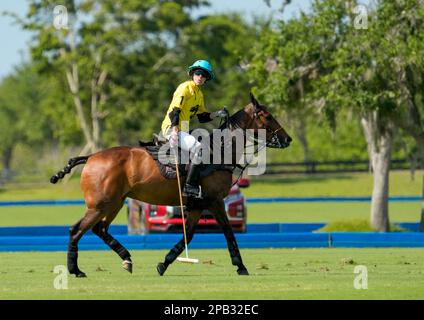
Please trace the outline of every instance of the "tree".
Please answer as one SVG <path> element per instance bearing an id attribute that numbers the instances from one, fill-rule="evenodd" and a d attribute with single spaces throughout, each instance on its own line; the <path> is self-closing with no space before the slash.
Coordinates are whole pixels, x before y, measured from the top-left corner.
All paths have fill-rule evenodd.
<path id="1" fill-rule="evenodd" d="M 376 58 L 380 78 L 384 80 L 386 94 L 385 99 L 387 104 L 391 105 L 393 111 L 391 121 L 408 135 L 414 139 L 416 148 L 416 154 L 422 165 L 424 161 L 424 128 L 423 124 L 424 116 L 423 90 L 424 78 L 424 60 L 421 53 L 424 49 L 424 1 L 420 0 L 416 1 L 411 0 L 403 1 L 381 1 L 376 11 L 376 27 L 373 35 L 375 44 L 373 49 L 377 52 Z M 422 232 L 424 230 L 424 215 L 421 219 Z M 424 197 L 422 209 L 424 213 Z"/>
<path id="2" fill-rule="evenodd" d="M 228 106 L 231 111 L 236 111 L 249 102 L 249 81 L 243 68 L 243 62 L 248 51 L 257 38 L 257 33 L 254 27 L 250 25 L 237 14 L 224 14 L 200 17 L 195 23 L 195 27 L 190 25 L 183 29 L 180 40 L 177 44 L 177 54 L 182 57 L 180 65 L 187 66 L 199 59 L 206 59 L 210 61 L 214 67 L 216 76 L 215 80 L 207 83 L 204 89 L 206 97 L 206 103 L 213 111 L 224 106 Z M 181 74 L 186 78 L 185 69 Z M 213 105 L 209 102 L 214 101 Z"/>
<path id="3" fill-rule="evenodd" d="M 351 110 L 360 118 L 366 140 L 374 179 L 371 210 L 371 225 L 379 231 L 389 231 L 388 205 L 389 183 L 388 177 L 393 143 L 393 136 L 397 127 L 404 127 L 409 123 L 408 129 L 414 132 L 418 146 L 422 133 L 417 108 L 411 101 L 421 101 L 417 90 L 413 90 L 422 82 L 414 78 L 423 70 L 418 52 L 422 43 L 421 24 L 423 8 L 422 1 L 379 1 L 376 8 L 368 8 L 368 29 L 363 30 L 355 28 L 357 1 L 342 2 L 333 0 L 315 0 L 312 6 L 312 12 L 288 22 L 279 22 L 270 35 L 265 37 L 262 45 L 253 59 L 250 73 L 253 79 L 261 79 L 262 91 L 275 105 L 287 105 L 303 116 L 303 111 L 313 109 L 326 118 L 332 127 L 336 128 L 336 114 L 343 110 Z M 400 61 L 414 62 L 413 67 L 394 68 Z M 270 70 L 265 67 L 269 61 L 273 61 L 274 67 Z M 406 77 L 408 68 L 414 70 L 413 75 Z M 406 87 L 407 78 L 413 80 L 407 91 Z M 409 19 L 396 18 L 399 12 Z"/>
<path id="4" fill-rule="evenodd" d="M 45 143 L 47 139 L 51 137 L 52 133 L 51 127 L 49 122 L 43 111 L 41 102 L 44 98 L 48 90 L 46 82 L 41 79 L 35 71 L 32 65 L 23 65 L 15 70 L 12 74 L 4 78 L 0 84 L 0 139 L 2 142 L 0 145 L 0 154 L 3 170 L 1 176 L 3 180 L 7 180 L 11 178 L 11 167 L 14 149 L 17 144 L 22 144 L 35 145 L 39 146 Z"/>
<path id="5" fill-rule="evenodd" d="M 61 15 L 68 14 L 69 26 L 61 27 L 53 24 L 52 15 L 54 11 L 54 2 L 47 0 L 31 1 L 26 19 L 17 19 L 25 29 L 35 32 L 35 40 L 31 45 L 32 58 L 37 62 L 41 73 L 53 75 L 65 80 L 74 105 L 74 113 L 85 141 L 85 146 L 80 153 L 94 152 L 105 146 L 105 138 L 121 142 L 119 126 L 125 125 L 135 119 L 134 115 L 147 114 L 161 103 L 153 93 L 159 82 L 154 78 L 155 64 L 158 57 L 166 53 L 175 39 L 180 34 L 180 29 L 191 22 L 189 16 L 183 9 L 196 7 L 207 3 L 201 0 L 181 1 L 114 1 L 110 0 L 100 1 L 94 0 L 78 1 L 64 0 Z"/>
<path id="6" fill-rule="evenodd" d="M 422 144 L 421 139 L 424 134 L 418 109 L 411 100 L 420 101 L 413 88 L 420 85 L 420 78 L 410 78 L 409 89 L 405 83 L 408 69 L 415 69 L 418 74 L 423 72 L 423 65 L 415 50 L 421 49 L 418 44 L 423 35 L 419 31 L 423 21 L 423 1 L 379 1 L 376 8 L 368 9 L 368 16 L 370 21 L 368 29 L 362 30 L 354 30 L 347 34 L 345 45 L 337 50 L 334 60 L 338 66 L 325 81 L 339 84 L 339 88 L 333 88 L 339 95 L 344 94 L 355 106 L 361 117 L 361 121 L 368 144 L 368 149 L 374 174 L 373 198 L 371 212 L 371 225 L 379 231 L 389 231 L 388 202 L 389 186 L 388 176 L 394 135 L 397 128 L 402 128 L 414 137 L 418 147 Z M 357 3 L 352 0 L 347 9 L 350 22 L 354 21 L 352 10 Z"/>
<path id="7" fill-rule="evenodd" d="M 318 94 L 317 79 L 331 72 L 331 68 L 325 62 L 343 39 L 344 35 L 344 28 L 341 22 L 344 12 L 344 4 L 338 1 L 328 1 L 324 3 L 316 1 L 313 7 L 313 14 L 309 15 L 301 13 L 299 18 L 286 21 L 269 22 L 264 28 L 254 54 L 251 60 L 249 71 L 251 79 L 257 84 L 255 89 L 273 106 L 277 109 L 284 110 L 290 120 L 297 140 L 303 147 L 304 161 L 309 161 L 311 156 L 307 134 L 310 121 L 315 122 L 322 114 L 334 131 L 336 129 L 335 114 L 330 108 L 324 108 L 324 99 Z"/>

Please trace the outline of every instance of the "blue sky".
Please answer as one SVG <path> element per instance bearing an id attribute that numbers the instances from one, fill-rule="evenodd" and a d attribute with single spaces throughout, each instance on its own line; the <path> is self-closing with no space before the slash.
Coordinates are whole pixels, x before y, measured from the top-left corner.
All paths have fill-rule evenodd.
<path id="1" fill-rule="evenodd" d="M 193 13 L 199 15 L 207 13 L 222 13 L 232 11 L 237 11 L 243 13 L 248 19 L 255 15 L 263 15 L 268 16 L 272 14 L 277 18 L 288 18 L 298 14 L 300 10 L 306 11 L 310 4 L 311 0 L 292 0 L 292 4 L 287 7 L 283 17 L 278 11 L 283 0 L 271 0 L 271 8 L 267 6 L 263 0 L 210 0 L 211 7 L 197 10 Z M 20 29 L 20 27 L 13 24 L 11 17 L 0 16 L 0 37 L 3 43 L 0 50 L 0 79 L 12 71 L 14 66 L 19 64 L 28 57 L 27 44 L 30 40 L 30 34 Z M 0 5 L 0 12 L 5 11 L 10 11 L 16 13 L 21 17 L 25 15 L 27 11 L 27 0 L 1 0 Z"/>

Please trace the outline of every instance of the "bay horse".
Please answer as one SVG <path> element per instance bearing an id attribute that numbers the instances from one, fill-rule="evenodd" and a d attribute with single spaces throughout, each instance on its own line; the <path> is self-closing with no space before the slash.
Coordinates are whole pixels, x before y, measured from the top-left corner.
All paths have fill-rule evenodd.
<path id="1" fill-rule="evenodd" d="M 74 225 L 70 229 L 70 234 L 67 257 L 67 265 L 69 273 L 79 277 L 86 277 L 85 273 L 78 268 L 78 243 L 82 236 L 90 229 L 121 257 L 123 268 L 131 273 L 132 269 L 131 255 L 125 247 L 109 234 L 108 228 L 122 207 L 127 197 L 153 204 L 159 204 L 173 206 L 179 205 L 179 193 L 176 179 L 167 179 L 162 176 L 157 164 L 144 147 L 138 147 L 121 146 L 106 149 L 90 155 L 70 159 L 68 165 L 49 180 L 54 184 L 75 166 L 81 164 L 85 164 L 81 174 L 80 183 L 86 206 L 85 215 Z M 232 172 L 226 171 L 216 171 L 200 180 L 201 186 L 207 197 L 208 201 L 201 207 L 193 206 L 187 214 L 186 229 L 187 243 L 192 240 L 196 225 L 204 208 L 213 213 L 225 236 L 232 264 L 238 267 L 237 271 L 238 275 L 248 275 L 248 271 L 244 265 L 238 247 L 237 242 L 227 216 L 223 199 L 228 195 L 232 182 Z M 251 102 L 243 108 L 228 118 L 227 125 L 230 130 L 241 129 L 266 130 L 266 147 L 283 148 L 288 147 L 292 139 L 269 112 L 265 106 L 259 104 L 251 93 Z M 157 271 L 162 276 L 167 268 L 184 250 L 184 237 L 169 251 L 164 260 L 157 265 Z M 183 203 L 188 203 L 185 197 Z"/>

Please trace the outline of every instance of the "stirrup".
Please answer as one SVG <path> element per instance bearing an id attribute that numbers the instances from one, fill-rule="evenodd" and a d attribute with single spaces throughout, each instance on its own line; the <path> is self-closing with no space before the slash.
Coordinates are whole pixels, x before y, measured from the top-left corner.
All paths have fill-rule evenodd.
<path id="1" fill-rule="evenodd" d="M 183 192 L 183 196 L 190 197 L 190 198 L 203 199 L 202 190 L 200 184 L 197 190 L 197 188 L 190 185 L 185 185 Z"/>

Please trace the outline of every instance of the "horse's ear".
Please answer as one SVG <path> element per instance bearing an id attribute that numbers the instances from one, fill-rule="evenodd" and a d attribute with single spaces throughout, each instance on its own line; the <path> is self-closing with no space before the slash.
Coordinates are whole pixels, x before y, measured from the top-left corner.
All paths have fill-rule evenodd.
<path id="1" fill-rule="evenodd" d="M 250 92 L 250 96 L 252 104 L 256 107 L 255 108 L 259 106 L 259 104 L 255 97 L 254 96 L 252 92 Z"/>

